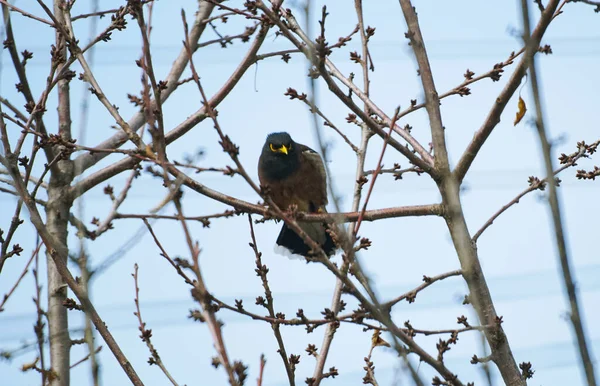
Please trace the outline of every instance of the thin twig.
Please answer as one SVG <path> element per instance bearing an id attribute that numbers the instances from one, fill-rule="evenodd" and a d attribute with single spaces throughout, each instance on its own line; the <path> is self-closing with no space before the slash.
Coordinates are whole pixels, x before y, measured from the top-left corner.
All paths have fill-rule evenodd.
<path id="1" fill-rule="evenodd" d="M 281 219 L 282 217 L 275 212 L 275 207 L 267 207 L 250 203 L 221 193 L 209 188 L 197 181 L 192 179 L 176 168 L 171 168 L 169 171 L 176 177 L 181 176 L 184 185 L 203 195 L 231 206 L 242 212 L 259 214 L 271 218 Z M 389 218 L 413 216 L 443 216 L 443 206 L 440 204 L 431 204 L 429 205 L 420 205 L 380 209 L 368 210 L 363 214 L 363 221 L 373 221 L 384 218 Z M 343 212 L 341 213 L 332 213 L 312 214 L 302 213 L 298 218 L 305 222 L 353 222 L 357 220 L 361 212 Z"/>
<path id="2" fill-rule="evenodd" d="M 6 34 L 6 41 L 13 43 L 7 46 L 14 67 L 17 73 L 22 90 L 21 92 L 24 96 L 29 106 L 34 106 L 31 114 L 31 118 L 35 118 L 37 131 L 43 134 L 47 134 L 47 132 L 42 119 L 42 115 L 38 110 L 38 106 L 34 100 L 30 85 L 27 76 L 24 63 L 20 61 L 12 26 L 9 8 L 7 3 L 5 0 L 2 4 L 2 8 Z M 53 157 L 53 150 L 49 147 L 44 149 L 47 160 L 51 160 Z M 55 66 L 51 65 L 50 73 L 53 74 Z M 33 156 L 31 157 L 31 164 L 33 164 Z M 35 149 L 31 154 L 36 154 Z M 19 149 L 18 144 L 16 149 Z"/>
<path id="3" fill-rule="evenodd" d="M 184 279 L 185 283 L 194 286 L 194 282 L 188 277 L 186 273 L 182 270 L 180 265 L 175 263 L 175 261 L 171 258 L 162 245 L 158 239 L 149 222 L 145 219 L 146 218 L 142 219 L 148 230 L 152 236 L 157 247 L 161 250 L 161 255 L 174 267 L 179 275 Z"/>
<path id="4" fill-rule="evenodd" d="M 261 354 L 260 360 L 259 375 L 257 379 L 257 386 L 262 386 L 263 380 L 264 370 L 266 363 L 266 359 L 264 354 Z"/>
<path id="5" fill-rule="evenodd" d="M 113 219 L 132 219 L 130 218 L 139 219 L 164 219 L 175 220 L 179 221 L 179 217 L 175 215 L 148 214 L 128 214 L 116 213 Z M 231 210 L 227 210 L 227 211 L 210 215 L 200 216 L 186 216 L 185 219 L 189 221 L 197 221 L 202 223 L 204 227 L 208 227 L 210 224 L 210 219 L 219 218 L 228 218 L 233 216 L 237 213 Z"/>
<path id="6" fill-rule="evenodd" d="M 453 173 L 459 182 L 463 180 L 475 158 L 494 129 L 500 121 L 500 117 L 509 101 L 521 83 L 522 79 L 526 72 L 528 61 L 526 57 L 522 57 L 515 69 L 511 77 L 501 92 L 495 100 L 494 104 L 481 127 L 477 131 L 454 168 Z M 536 47 L 539 46 L 541 40 L 548 26 L 554 17 L 560 0 L 549 0 L 544 11 L 541 16 L 535 29 L 531 35 L 530 44 Z"/>
<path id="7" fill-rule="evenodd" d="M 142 382 L 109 331 L 105 323 L 100 317 L 87 295 L 79 285 L 66 266 L 66 261 L 68 253 L 66 248 L 56 241 L 55 237 L 49 233 L 37 209 L 35 202 L 28 193 L 22 180 L 16 165 L 16 156 L 12 153 L 7 141 L 7 136 L 5 127 L 0 127 L 4 144 L 5 157 L 1 158 L 15 183 L 15 187 L 19 195 L 28 208 L 31 222 L 34 225 L 46 247 L 50 256 L 54 262 L 58 271 L 69 287 L 75 294 L 86 312 L 90 314 L 90 317 L 99 333 L 103 338 L 111 350 L 126 374 L 127 374 L 133 385 L 139 386 L 143 386 Z"/>
<path id="8" fill-rule="evenodd" d="M 276 319 L 277 317 L 274 308 L 273 296 L 268 282 L 267 275 L 268 269 L 262 262 L 262 254 L 258 249 L 255 236 L 252 217 L 248 214 L 248 220 L 250 229 L 250 233 L 252 241 L 250 245 L 255 255 L 256 261 L 256 273 L 261 279 L 265 294 L 266 303 L 265 304 L 271 318 Z M 295 382 L 294 371 L 287 356 L 286 350 L 281 332 L 278 324 L 272 323 L 271 325 L 279 348 L 278 351 L 282 359 L 288 378 L 290 386 L 294 386 Z"/>
<path id="9" fill-rule="evenodd" d="M 537 179 L 530 179 L 530 186 L 524 190 L 500 209 L 489 218 L 475 234 L 472 239 L 475 244 L 479 238 L 486 229 L 493 224 L 494 221 L 502 214 L 512 206 L 520 202 L 520 199 L 529 193 L 536 190 L 545 188 L 545 187 L 549 180 L 545 178 L 541 180 Z M 566 169 L 576 165 L 576 161 L 586 156 L 586 149 L 582 146 L 575 154 L 570 156 L 564 165 L 560 167 L 553 172 L 554 177 Z M 600 140 L 592 143 L 592 145 L 600 143 Z"/>
<path id="10" fill-rule="evenodd" d="M 328 57 L 324 57 L 324 62 L 328 70 L 316 63 L 314 64 L 332 92 L 368 125 L 370 129 L 384 139 L 386 134 L 381 125 L 377 123 L 357 105 L 353 101 L 346 93 L 341 90 L 333 78 L 338 79 L 364 102 L 368 104 L 370 111 L 378 115 L 384 122 L 386 126 L 390 126 L 392 120 L 380 109 L 349 79 L 342 74 Z M 258 0 L 257 3 L 263 12 L 278 26 L 285 37 L 304 53 L 309 60 L 315 56 L 316 48 L 312 41 L 301 28 L 295 18 L 284 9 L 280 9 L 288 23 L 286 24 L 266 6 L 262 0 Z M 401 144 L 393 138 L 389 138 L 390 145 L 396 149 L 406 157 L 414 164 L 421 167 L 426 172 L 430 172 L 433 162 L 431 155 L 405 130 L 396 126 L 392 126 L 395 131 L 414 148 L 421 157 L 414 154 L 408 147 Z M 292 35 L 292 31 L 300 37 L 301 42 Z"/>
<path id="11" fill-rule="evenodd" d="M 93 12 L 85 14 L 76 15 L 71 18 L 71 21 L 75 21 L 86 18 L 99 16 L 101 18 L 109 14 L 113 14 L 119 12 L 119 8 L 115 9 L 112 9 L 100 11 Z"/>
<path id="12" fill-rule="evenodd" d="M 594 11 L 594 12 L 599 13 L 600 11 L 600 1 L 584 0 L 570 0 L 570 2 L 580 2 L 585 4 L 592 5 L 596 7 Z"/>
<path id="13" fill-rule="evenodd" d="M 46 385 L 47 374 L 45 364 L 45 341 L 44 332 L 45 323 L 43 322 L 44 314 L 41 304 L 41 292 L 42 288 L 39 282 L 39 253 L 32 254 L 35 258 L 35 266 L 33 270 L 34 281 L 36 290 L 34 300 L 36 307 L 36 322 L 34 326 L 34 331 L 37 339 L 38 353 L 40 360 L 41 369 L 42 385 Z M 48 338 L 49 343 L 53 342 L 51 337 Z M 36 243 L 39 242 L 39 234 L 37 237 Z M 43 243 L 39 243 L 40 247 Z"/>
<path id="14" fill-rule="evenodd" d="M 189 250 L 192 257 L 193 264 L 191 268 L 196 277 L 192 294 L 195 299 L 201 306 L 203 319 L 207 324 L 212 336 L 214 345 L 218 355 L 219 362 L 223 367 L 227 374 L 229 382 L 231 386 L 239 386 L 240 384 L 236 378 L 235 374 L 227 353 L 222 333 L 221 325 L 215 315 L 215 311 L 211 303 L 211 298 L 204 281 L 199 261 L 200 250 L 197 242 L 193 242 L 189 228 L 186 221 L 180 201 L 178 196 L 173 196 L 173 202 L 177 210 Z"/>
<path id="15" fill-rule="evenodd" d="M 138 266 L 137 262 L 134 266 L 134 272 L 132 275 L 134 279 L 135 291 L 135 296 L 134 301 L 136 309 L 134 313 L 138 320 L 139 325 L 138 328 L 141 334 L 140 337 L 149 349 L 151 356 L 149 360 L 150 365 L 156 364 L 174 386 L 178 386 L 177 382 L 173 378 L 165 366 L 155 347 L 154 346 L 151 341 L 152 334 L 152 330 L 146 328 L 146 324 L 142 318 L 139 299 L 138 270 Z"/>
<path id="16" fill-rule="evenodd" d="M 142 48 L 143 55 L 141 61 L 143 74 L 144 100 L 146 119 L 149 126 L 152 130 L 153 146 L 160 163 L 167 162 L 166 146 L 164 124 L 164 117 L 162 107 L 161 94 L 166 85 L 162 82 L 159 84 L 156 79 L 152 58 L 150 44 L 151 20 L 153 5 L 155 3 L 150 3 L 149 10 L 148 23 L 146 24 L 144 16 L 143 6 L 139 4 L 133 7 L 141 34 L 143 43 Z M 148 108 L 151 104 L 147 81 L 146 78 L 150 80 L 155 102 L 155 109 L 151 110 Z M 168 184 L 168 174 L 164 167 L 164 174 L 165 184 Z M 156 121 L 158 127 L 153 127 Z"/>
<path id="17" fill-rule="evenodd" d="M 129 178 L 127 179 L 123 188 L 118 196 L 114 198 L 112 206 L 105 219 L 99 224 L 97 228 L 94 232 L 95 237 L 99 236 L 106 232 L 107 230 L 112 229 L 112 220 L 116 217 L 118 208 L 119 208 L 126 198 L 129 191 L 132 186 L 133 180 L 135 179 L 139 172 L 136 168 L 130 174 Z"/>
<path id="18" fill-rule="evenodd" d="M 39 243 L 37 247 L 33 252 L 30 258 L 26 264 L 22 272 L 17 280 L 13 286 L 9 291 L 9 292 L 4 295 L 0 304 L 0 312 L 4 312 L 4 307 L 10 297 L 14 292 L 28 271 L 28 269 L 31 264 L 33 260 L 39 252 L 42 243 Z"/>
<path id="19" fill-rule="evenodd" d="M 304 96 L 300 95 L 299 99 L 307 105 L 310 109 L 311 113 L 316 114 L 321 117 L 324 121 L 324 125 L 332 128 L 356 154 L 359 150 L 350 140 L 346 135 L 342 133 L 340 129 L 337 128 L 333 122 L 324 115 L 324 114 L 318 107 L 314 101 L 304 95 Z M 312 95 L 314 99 L 314 93 L 311 93 L 311 97 Z M 288 88 L 287 96 L 290 91 Z"/>
<path id="20" fill-rule="evenodd" d="M 52 161 L 45 165 L 44 170 L 38 179 L 38 181 L 32 191 L 31 196 L 35 199 L 38 190 L 40 186 L 44 183 L 43 180 L 45 176 L 59 160 L 63 159 L 63 153 L 59 152 L 54 158 Z"/>
<path id="21" fill-rule="evenodd" d="M 161 98 L 164 103 L 167 99 L 178 86 L 177 82 L 188 64 L 188 57 L 186 49 L 182 49 L 173 63 L 168 75 L 164 80 L 166 83 L 166 89 L 161 92 Z M 196 13 L 194 22 L 190 32 L 190 38 L 193 48 L 195 48 L 205 29 L 206 24 L 202 21 L 209 17 L 214 8 L 214 4 L 206 1 L 202 1 L 198 3 L 198 9 Z M 80 174 L 104 158 L 107 154 L 98 154 L 91 153 L 80 155 L 75 161 L 75 170 L 76 174 Z M 96 146 L 100 148 L 118 148 L 127 141 L 127 137 L 125 133 L 119 132 Z M 137 131 L 145 124 L 145 117 L 144 112 L 140 111 L 130 118 L 128 122 L 133 131 Z M 195 123 L 187 128 L 188 131 L 198 122 L 196 117 Z M 167 138 L 168 144 L 180 136 L 171 139 Z M 83 180 L 87 183 L 93 181 L 88 181 L 91 176 Z M 156 107 L 152 106 L 148 108 L 152 110 Z M 120 171 L 128 169 L 120 169 Z"/>
<path id="22" fill-rule="evenodd" d="M 392 132 L 392 128 L 395 126 L 397 118 L 399 112 L 399 108 L 396 108 L 394 115 L 392 119 L 389 131 L 385 138 L 377 165 L 367 192 L 367 195 L 363 204 L 363 207 L 358 218 L 353 230 L 354 237 L 356 237 L 360 228 L 363 218 L 377 178 L 381 171 L 383 158 L 388 145 L 388 141 L 391 136 Z"/>
<path id="23" fill-rule="evenodd" d="M 324 377 L 324 369 L 334 337 L 339 325 L 337 322 L 327 323 L 321 347 L 317 356 L 313 375 L 312 386 L 319 386 L 321 381 Z M 319 110 L 311 109 L 312 126 L 315 134 L 324 163 L 326 171 L 328 189 L 333 200 L 336 211 L 340 212 L 340 205 L 337 194 L 334 190 L 334 186 L 333 177 L 329 168 L 327 160 L 327 151 L 328 149 L 323 140 L 319 123 L 317 117 L 314 113 Z M 341 301 L 343 282 L 340 278 L 337 278 L 331 301 L 331 311 L 336 318 L 343 307 Z M 336 221 L 335 226 L 329 229 L 332 233 L 342 237 L 338 242 L 344 250 L 352 250 L 352 244 L 345 232 L 341 233 L 341 222 Z M 317 108 L 317 99 L 318 95 L 317 90 L 316 80 L 311 76 L 309 81 L 310 89 L 309 98 L 304 98 L 309 101 L 309 106 Z M 307 1 L 304 9 L 306 28 L 309 35 L 312 35 L 311 30 L 311 8 L 312 2 Z M 325 44 L 325 19 L 327 15 L 325 6 L 323 6 L 322 13 L 322 20 L 319 21 L 321 32 L 318 38 L 321 44 Z M 308 51 L 310 56 L 307 56 L 309 67 L 309 73 L 314 62 L 319 62 L 322 69 L 322 62 L 316 58 L 314 51 Z M 347 276 L 349 265 L 345 260 L 340 268 L 341 275 Z M 358 156 L 358 150 L 340 131 L 336 130 L 351 147 Z M 329 121 L 322 115 L 321 115 L 325 122 Z M 333 124 L 329 125 L 334 128 Z"/>
<path id="24" fill-rule="evenodd" d="M 19 13 L 23 16 L 27 17 L 45 24 L 51 27 L 54 27 L 54 23 L 45 19 L 39 17 L 25 11 L 11 4 L 6 0 L 0 0 L 0 3 L 6 6 L 15 12 Z"/>
<path id="25" fill-rule="evenodd" d="M 407 299 L 410 303 L 414 302 L 414 299 L 418 293 L 428 287 L 434 283 L 445 279 L 449 277 L 462 275 L 462 270 L 454 270 L 436 276 L 430 277 L 424 276 L 423 279 L 424 283 L 409 291 L 381 305 L 384 309 L 388 309 L 392 307 L 396 304 L 403 300 Z"/>
<path id="26" fill-rule="evenodd" d="M 379 341 L 383 341 L 379 336 L 381 332 L 379 330 L 375 330 L 373 335 L 372 342 L 368 355 L 364 358 L 366 375 L 363 378 L 363 384 L 370 384 L 374 386 L 378 386 L 379 385 L 375 377 L 375 366 L 371 360 L 373 351 Z M 387 342 L 385 342 L 388 346 Z"/>
<path id="27" fill-rule="evenodd" d="M 120 128 L 126 133 L 129 140 L 135 144 L 138 149 L 143 153 L 148 152 L 145 144 L 142 140 L 122 117 L 118 111 L 115 105 L 111 103 L 99 84 L 96 79 L 86 58 L 84 57 L 83 52 L 78 46 L 71 23 L 69 11 L 64 13 L 67 20 L 67 29 L 59 28 L 58 29 L 69 43 L 71 49 L 84 71 L 83 79 L 90 84 L 92 88 L 92 92 L 116 121 Z"/>
<path id="28" fill-rule="evenodd" d="M 70 365 L 70 369 L 72 369 L 91 358 L 92 354 L 90 353 L 88 353 L 88 354 L 78 361 Z M 97 354 L 101 351 L 103 346 L 98 346 L 94 351 L 94 352 L 92 353 Z"/>
<path id="29" fill-rule="evenodd" d="M 209 102 L 214 109 L 231 91 L 235 87 L 246 71 L 254 63 L 253 61 L 267 34 L 270 26 L 263 26 L 255 38 L 241 62 L 225 83 L 213 96 Z M 72 188 L 76 197 L 109 178 L 125 170 L 132 168 L 137 161 L 130 158 L 127 158 L 96 172 L 85 178 Z M 165 135 L 166 143 L 169 144 L 178 139 L 207 117 L 205 105 L 172 130 Z M 176 81 L 171 79 L 178 79 L 188 61 L 188 53 L 186 47 L 175 62 L 174 66 L 166 80 L 168 88 L 161 93 L 163 101 L 170 95 L 175 88 Z M 203 12 L 212 10 L 212 3 L 205 1 L 200 3 L 201 12 L 196 13 L 196 21 L 189 34 L 190 48 L 193 50 L 201 33 L 204 29 L 204 24 L 199 25 L 200 22 L 198 18 L 203 19 Z M 104 158 L 107 154 L 94 154 L 90 153 L 78 157 L 75 161 L 75 169 L 79 174 Z M 127 139 L 123 134 L 119 133 L 100 144 L 100 148 L 120 147 Z M 143 123 L 143 113 L 138 113 L 130 120 L 132 128 L 138 129 Z"/>

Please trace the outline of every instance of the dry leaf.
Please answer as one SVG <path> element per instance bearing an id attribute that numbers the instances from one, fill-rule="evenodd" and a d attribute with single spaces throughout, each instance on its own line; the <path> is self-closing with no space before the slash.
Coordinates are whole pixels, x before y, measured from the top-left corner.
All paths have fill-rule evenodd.
<path id="1" fill-rule="evenodd" d="M 152 148 L 148 143 L 145 148 L 145 154 L 148 158 L 155 159 L 156 159 L 156 157 L 153 151 L 152 152 Z"/>
<path id="2" fill-rule="evenodd" d="M 372 337 L 372 346 L 375 347 L 380 346 L 391 347 L 389 343 L 384 340 L 380 335 L 381 335 L 381 331 L 377 330 L 375 330 Z"/>
<path id="3" fill-rule="evenodd" d="M 514 123 L 515 126 L 521 121 L 525 114 L 527 110 L 526 105 L 524 101 L 521 97 L 519 97 L 518 104 L 518 111 L 517 111 Z"/>
<path id="4" fill-rule="evenodd" d="M 40 358 L 39 357 L 35 357 L 37 358 L 32 362 L 30 363 L 26 363 L 21 366 L 21 371 L 24 372 L 34 369 L 35 369 Z"/>

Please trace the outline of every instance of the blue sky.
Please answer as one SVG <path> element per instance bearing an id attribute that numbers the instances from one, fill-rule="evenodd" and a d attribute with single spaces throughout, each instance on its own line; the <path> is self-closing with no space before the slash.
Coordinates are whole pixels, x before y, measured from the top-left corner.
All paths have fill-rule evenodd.
<path id="1" fill-rule="evenodd" d="M 547 208 L 542 193 L 534 192 L 504 214 L 479 238 L 478 249 L 483 269 L 517 361 L 531 361 L 536 372 L 531 385 L 583 384 L 569 324 Z M 133 264 L 140 265 L 141 308 L 159 353 L 177 382 L 189 385 L 226 384 L 224 373 L 209 366 L 214 350 L 206 327 L 187 320 L 188 309 L 195 307 L 183 282 L 159 254 L 146 231 L 135 237 L 143 223 L 133 220 L 117 220 L 115 230 L 86 245 L 93 265 L 98 265 L 133 237 L 139 242 L 93 283 L 92 296 L 97 308 L 146 385 L 163 385 L 167 381 L 157 367 L 147 366 L 148 350 L 138 337 L 134 306 Z M 570 3 L 550 27 L 542 44 L 551 44 L 554 55 L 538 57 L 548 127 L 556 154 L 574 152 L 576 142 L 598 140 L 600 74 L 597 70 L 600 53 L 599 17 L 591 7 Z M 520 2 L 443 1 L 415 1 L 439 93 L 459 85 L 467 68 L 481 74 L 519 48 Z M 255 166 L 266 134 L 286 130 L 297 141 L 316 148 L 307 107 L 282 95 L 288 87 L 307 93 L 306 62 L 296 54 L 288 65 L 273 57 L 250 69 L 218 109 L 221 127 L 241 148 L 240 158 L 256 180 Z M 362 224 L 361 233 L 373 240 L 373 247 L 361 256 L 381 298 L 388 299 L 418 285 L 423 275 L 433 276 L 460 267 L 442 218 L 403 218 Z M 517 99 L 513 99 L 468 174 L 462 203 L 472 234 L 498 209 L 526 187 L 529 175 L 543 175 L 536 132 L 527 124 L 512 127 Z M 600 263 L 595 220 L 600 212 L 598 181 L 576 181 L 573 169 L 560 174 L 565 227 L 593 354 L 600 352 Z M 365 23 L 377 28 L 370 47 L 377 70 L 371 74 L 372 99 L 388 114 L 422 95 L 411 52 L 404 39 L 405 25 L 397 1 L 365 2 Z M 209 230 L 195 224 L 191 227 L 202 248 L 201 262 L 209 290 L 222 299 L 244 298 L 248 307 L 263 290 L 255 273 L 247 219 L 214 220 Z M 287 259 L 271 251 L 280 226 L 271 222 L 256 227 L 258 245 L 267 265 L 276 308 L 290 316 L 300 307 L 315 317 L 329 304 L 336 279 L 322 267 Z M 134 22 L 125 31 L 114 33 L 112 42 L 97 45 L 94 73 L 108 96 L 126 119 L 136 112 L 126 95 L 140 93 L 140 73 L 133 61 L 140 56 L 140 36 Z M 223 311 L 217 315 L 226 322 L 224 333 L 230 356 L 249 365 L 249 385 L 255 382 L 261 352 L 268 356 L 264 385 L 273 386 L 287 384 L 270 326 Z M 446 98 L 441 105 L 451 161 L 455 162 L 485 117 L 512 70 L 509 66 L 500 82 L 483 81 L 471 86 L 472 96 Z M 392 316 L 401 324 L 405 319 L 422 329 L 452 328 L 462 313 L 474 322 L 475 314 L 460 302 L 467 289 L 459 278 L 451 278 L 421 293 L 414 304 L 399 303 Z M 182 45 L 181 7 L 191 19 L 196 1 L 156 1 L 152 37 L 155 68 L 160 78 L 165 76 Z M 340 328 L 326 365 L 340 369 L 339 385 L 362 385 L 364 357 L 368 352 L 371 337 L 352 325 Z M 425 176 L 407 175 L 402 181 L 385 174 L 378 179 L 370 208 L 440 202 L 435 184 Z M 29 274 L 0 317 L 0 349 L 8 350 L 33 339 L 33 280 Z M 35 97 L 40 95 L 47 75 L 53 32 L 47 27 L 12 14 L 18 47 L 35 53 L 27 68 Z M 214 93 L 235 68 L 248 46 L 237 42 L 226 50 L 215 46 L 200 50 L 194 60 L 208 94 Z M 212 123 L 206 120 L 168 149 L 171 161 L 204 150 L 199 166 L 232 165 L 220 148 Z M 353 152 L 327 127 L 324 135 L 331 144 L 329 165 L 344 210 L 350 209 L 355 163 Z M 481 370 L 468 363 L 473 354 L 482 354 L 478 335 L 467 332 L 446 356 L 446 364 L 465 381 L 483 382 Z M 144 213 L 165 197 L 159 180 L 146 175 L 135 183 L 120 213 Z M 296 377 L 299 384 L 314 371 L 314 359 L 303 352 L 309 342 L 321 346 L 323 328 L 309 335 L 297 327 L 282 330 L 289 353 L 302 354 Z M 201 106 L 197 89 L 190 83 L 171 96 L 164 108 L 166 128 L 173 128 Z M 353 29 L 357 19 L 349 2 L 328 2 L 327 40 L 333 42 Z M 85 145 L 93 146 L 114 133 L 113 120 L 96 99 L 91 100 Z M 240 178 L 197 173 L 192 176 L 210 187 L 253 203 L 260 199 Z M 9 290 L 34 246 L 35 234 L 24 225 L 15 238 L 27 253 L 6 263 L 0 279 L 0 294 Z M 323 112 L 357 144 L 361 135 L 356 127 L 344 121 L 349 111 L 322 86 L 319 95 Z M 375 352 L 376 376 L 381 385 L 406 382 L 395 354 L 382 349 Z M 179 224 L 161 220 L 153 226 L 171 257 L 189 254 Z M 19 365 L 36 356 L 32 352 L 10 363 L 0 362 L 3 385 L 38 385 L 38 374 L 20 372 Z M 99 186 L 84 197 L 85 221 L 103 217 L 112 204 Z M 187 215 L 202 215 L 221 211 L 227 208 L 188 190 L 183 198 Z M 103 385 L 127 384 L 126 377 L 105 346 L 100 356 Z M 15 77 L 7 52 L 3 51 L 0 95 L 23 104 L 14 89 Z M 399 124 L 411 124 L 416 139 L 429 143 L 428 119 L 423 109 L 404 118 Z M 360 73 L 360 67 L 348 60 L 348 52 L 359 48 L 356 40 L 331 56 L 343 73 Z M 79 102 L 88 86 L 71 82 L 74 130 L 79 126 Z M 15 201 L 0 195 L 1 227 L 7 229 Z M 72 385 L 89 385 L 89 365 L 81 365 L 72 372 Z M 382 142 L 374 137 L 365 168 L 374 170 Z M 271 32 L 260 52 L 289 48 Z M 232 19 L 219 30 L 232 35 L 241 32 L 246 21 Z M 51 95 L 45 124 L 54 131 L 56 96 Z M 388 150 L 384 163 L 408 166 L 407 160 Z M 87 41 L 87 20 L 75 23 L 81 41 Z M 417 339 L 432 353 L 438 337 Z M 37 14 L 42 14 L 35 4 L 18 0 L 17 5 Z M 124 185 L 128 172 L 110 181 L 118 192 Z M 82 347 L 72 349 L 72 362 L 85 355 Z M 88 2 L 78 1 L 75 12 L 87 12 Z M 433 373 L 423 364 L 418 370 L 426 380 Z M 120 1 L 104 0 L 101 8 L 120 6 Z M 71 314 L 74 330 L 82 325 L 80 316 Z M 113 155 L 100 163 L 93 171 L 121 157 Z M 521 95 L 533 106 L 526 86 Z M 79 245 L 71 227 L 71 246 Z M 209 29 L 202 40 L 215 38 Z M 584 161 L 579 164 L 588 168 L 595 163 Z M 321 1 L 312 6 L 320 14 Z M 537 19 L 537 7 L 530 7 Z"/>

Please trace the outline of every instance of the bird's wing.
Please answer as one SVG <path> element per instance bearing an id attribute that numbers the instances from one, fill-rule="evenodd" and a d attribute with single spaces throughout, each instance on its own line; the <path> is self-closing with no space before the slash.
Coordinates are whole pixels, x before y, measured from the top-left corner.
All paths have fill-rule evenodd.
<path id="1" fill-rule="evenodd" d="M 318 185 L 320 189 L 320 194 L 322 198 L 323 202 L 323 209 L 328 202 L 327 197 L 327 176 L 324 164 L 322 159 L 320 155 L 315 151 L 309 147 L 305 145 L 300 145 L 302 153 L 301 153 L 305 161 L 307 161 L 308 166 L 315 172 L 318 179 Z"/>

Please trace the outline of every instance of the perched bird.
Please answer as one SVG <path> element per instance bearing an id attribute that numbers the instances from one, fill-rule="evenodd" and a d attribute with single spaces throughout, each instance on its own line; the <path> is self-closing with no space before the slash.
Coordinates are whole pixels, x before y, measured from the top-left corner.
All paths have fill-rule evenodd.
<path id="1" fill-rule="evenodd" d="M 268 188 L 269 195 L 277 206 L 282 210 L 286 210 L 292 205 L 296 205 L 299 211 L 310 213 L 326 213 L 327 197 L 327 186 L 326 173 L 322 159 L 318 153 L 304 145 L 294 142 L 287 131 L 269 134 L 263 147 L 258 166 L 258 174 L 261 185 Z M 312 223 L 297 221 L 300 228 L 316 242 L 320 245 L 328 256 L 335 252 L 335 245 L 324 223 Z M 298 234 L 284 224 L 276 242 L 280 246 L 297 255 L 307 256 L 311 248 L 307 246 Z"/>

